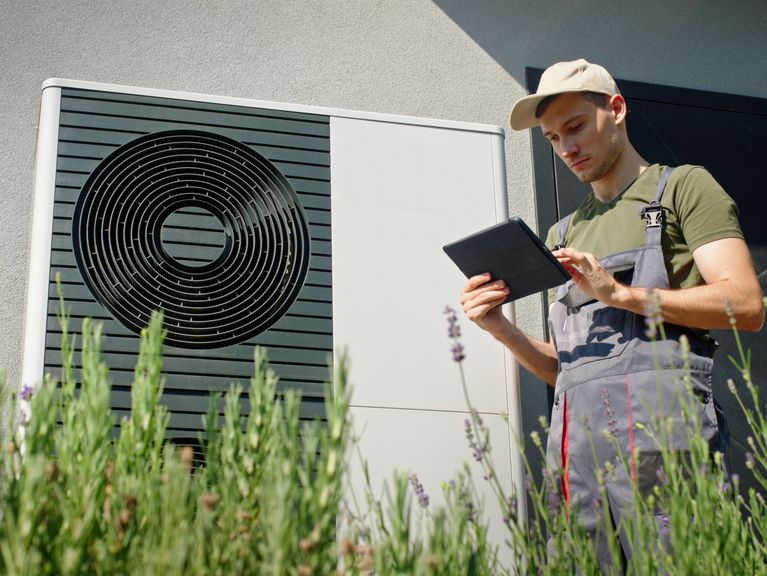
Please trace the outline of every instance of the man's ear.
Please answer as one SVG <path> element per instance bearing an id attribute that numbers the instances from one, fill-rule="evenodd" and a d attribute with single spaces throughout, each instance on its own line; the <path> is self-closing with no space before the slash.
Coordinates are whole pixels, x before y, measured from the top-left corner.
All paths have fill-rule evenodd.
<path id="1" fill-rule="evenodd" d="M 610 110 L 614 118 L 616 125 L 625 124 L 625 119 L 627 115 L 628 111 L 627 105 L 625 100 L 621 94 L 614 94 L 610 99 Z"/>

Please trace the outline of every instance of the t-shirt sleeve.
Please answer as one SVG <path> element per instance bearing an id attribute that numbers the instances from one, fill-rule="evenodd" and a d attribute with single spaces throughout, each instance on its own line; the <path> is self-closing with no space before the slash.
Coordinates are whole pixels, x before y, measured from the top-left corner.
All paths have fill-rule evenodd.
<path id="1" fill-rule="evenodd" d="M 691 252 L 703 245 L 712 241 L 730 237 L 743 238 L 738 218 L 738 210 L 736 204 L 709 172 L 701 167 L 692 167 L 680 183 L 674 201 L 676 214 L 685 239 Z"/>

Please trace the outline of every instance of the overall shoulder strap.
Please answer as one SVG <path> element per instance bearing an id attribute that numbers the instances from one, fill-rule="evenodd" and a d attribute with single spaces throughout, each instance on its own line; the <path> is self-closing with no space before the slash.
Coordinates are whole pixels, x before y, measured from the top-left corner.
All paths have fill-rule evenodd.
<path id="1" fill-rule="evenodd" d="M 663 215 L 661 201 L 668 180 L 675 168 L 673 167 L 666 167 L 663 171 L 659 179 L 654 200 L 641 208 L 640 212 L 640 216 L 645 222 L 646 238 L 645 245 L 660 245 L 661 239 L 661 232 L 663 221 Z"/>
<path id="2" fill-rule="evenodd" d="M 560 248 L 565 246 L 565 238 L 569 223 L 574 213 L 570 213 L 558 221 L 557 226 L 557 244 L 556 248 Z"/>
<path id="3" fill-rule="evenodd" d="M 660 203 L 662 196 L 666 186 L 668 180 L 670 176 L 675 169 L 675 167 L 666 167 L 662 173 L 659 179 L 658 185 L 656 191 L 655 202 Z"/>

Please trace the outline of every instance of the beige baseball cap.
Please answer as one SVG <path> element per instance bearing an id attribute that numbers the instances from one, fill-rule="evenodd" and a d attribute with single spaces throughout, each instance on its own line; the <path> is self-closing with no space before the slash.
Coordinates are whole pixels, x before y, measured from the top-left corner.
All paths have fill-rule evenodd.
<path id="1" fill-rule="evenodd" d="M 604 67 L 581 59 L 571 61 L 555 63 L 543 72 L 536 93 L 519 99 L 514 105 L 510 117 L 510 123 L 513 130 L 523 130 L 539 125 L 539 119 L 534 115 L 540 102 L 547 97 L 568 92 L 592 92 L 601 93 L 611 96 L 620 93 L 614 80 Z"/>

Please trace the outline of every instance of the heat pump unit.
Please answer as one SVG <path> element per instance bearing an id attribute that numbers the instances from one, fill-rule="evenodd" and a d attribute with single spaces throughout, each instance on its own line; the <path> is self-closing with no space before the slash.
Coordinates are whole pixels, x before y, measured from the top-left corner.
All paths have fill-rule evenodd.
<path id="1" fill-rule="evenodd" d="M 463 433 L 466 405 L 455 365 L 451 361 L 442 308 L 456 303 L 465 279 L 442 252 L 441 245 L 507 218 L 503 131 L 498 127 L 53 79 L 44 83 L 36 162 L 35 197 L 23 371 L 24 383 L 33 384 L 60 369 L 56 284 L 59 275 L 75 334 L 86 316 L 104 323 L 104 354 L 114 382 L 112 402 L 116 415 L 130 411 L 130 386 L 141 331 L 153 309 L 164 309 L 166 330 L 164 403 L 171 409 L 170 436 L 196 440 L 211 392 L 225 391 L 235 381 L 246 382 L 252 372 L 253 347 L 264 346 L 283 387 L 302 390 L 302 418 L 320 417 L 329 354 L 348 346 L 352 364 L 353 415 L 374 475 L 387 476 L 393 468 L 414 470 L 433 493 L 470 456 Z M 474 403 L 491 427 L 501 474 L 520 483 L 522 473 L 511 432 L 498 414 L 510 413 L 513 427 L 519 422 L 516 366 L 501 346 L 464 320 L 465 368 Z"/>

